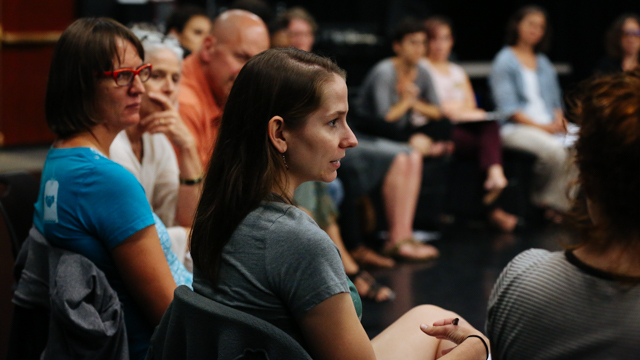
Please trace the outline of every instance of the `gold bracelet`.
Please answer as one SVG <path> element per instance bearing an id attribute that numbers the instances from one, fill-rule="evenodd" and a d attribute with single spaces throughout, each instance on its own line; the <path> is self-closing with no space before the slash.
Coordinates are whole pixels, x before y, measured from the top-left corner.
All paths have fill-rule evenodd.
<path id="1" fill-rule="evenodd" d="M 198 184 L 202 182 L 204 178 L 205 177 L 201 176 L 200 177 L 193 179 L 184 179 L 180 178 L 179 181 L 181 185 L 185 185 L 190 186 Z"/>

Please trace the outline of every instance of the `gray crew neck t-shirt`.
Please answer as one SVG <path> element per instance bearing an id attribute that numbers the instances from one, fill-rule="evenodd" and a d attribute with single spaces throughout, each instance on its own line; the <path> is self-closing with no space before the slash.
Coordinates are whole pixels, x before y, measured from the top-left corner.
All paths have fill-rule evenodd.
<path id="1" fill-rule="evenodd" d="M 350 293 L 349 287 L 338 249 L 328 236 L 306 213 L 294 206 L 276 202 L 264 202 L 248 215 L 235 231 L 223 251 L 218 284 L 214 287 L 196 271 L 194 281 L 194 290 L 216 301 L 268 321 L 289 334 L 304 346 L 302 334 L 297 324 L 306 312 L 333 295 L 340 293 Z"/>
<path id="2" fill-rule="evenodd" d="M 564 252 L 550 252 L 539 249 L 532 249 L 524 252 L 509 263 L 496 283 L 490 298 L 486 330 L 491 343 L 492 357 L 497 360 L 520 359 L 547 360 L 570 359 L 635 359 L 640 357 L 640 284 L 623 284 L 589 273 L 570 262 Z"/>

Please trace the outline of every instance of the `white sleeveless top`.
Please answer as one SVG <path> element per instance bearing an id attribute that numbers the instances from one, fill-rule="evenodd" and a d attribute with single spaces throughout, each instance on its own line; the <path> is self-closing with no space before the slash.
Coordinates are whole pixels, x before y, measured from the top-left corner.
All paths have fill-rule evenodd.
<path id="1" fill-rule="evenodd" d="M 466 74 L 463 69 L 459 65 L 451 63 L 448 64 L 449 73 L 447 74 L 440 72 L 433 66 L 429 60 L 425 59 L 423 62 L 431 75 L 433 84 L 440 103 L 451 101 L 461 102 L 465 100 L 465 85 L 467 78 Z"/>

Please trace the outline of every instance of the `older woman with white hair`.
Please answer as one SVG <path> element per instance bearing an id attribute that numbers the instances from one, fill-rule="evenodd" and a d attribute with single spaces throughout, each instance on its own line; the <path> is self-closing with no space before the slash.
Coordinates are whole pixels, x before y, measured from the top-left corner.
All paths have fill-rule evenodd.
<path id="1" fill-rule="evenodd" d="M 136 176 L 142 185 L 153 210 L 168 228 L 172 243 L 172 249 L 183 263 L 186 255 L 188 234 L 201 191 L 202 169 L 198 156 L 193 137 L 184 124 L 177 110 L 177 100 L 180 81 L 182 61 L 182 49 L 177 41 L 158 32 L 134 28 L 133 32 L 142 42 L 145 52 L 145 61 L 153 66 L 150 78 L 144 85 L 146 93 L 142 95 L 139 124 L 128 128 L 120 133 L 113 142 L 110 149 L 111 159 L 120 164 Z M 177 158 L 174 148 L 179 149 Z"/>

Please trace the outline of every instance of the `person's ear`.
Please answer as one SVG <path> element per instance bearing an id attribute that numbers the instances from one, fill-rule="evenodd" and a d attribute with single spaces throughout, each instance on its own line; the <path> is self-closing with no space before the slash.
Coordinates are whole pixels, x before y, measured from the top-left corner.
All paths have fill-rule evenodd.
<path id="1" fill-rule="evenodd" d="M 207 35 L 204 39 L 199 52 L 200 58 L 202 62 L 206 63 L 210 62 L 212 58 L 216 48 L 217 40 L 213 35 Z"/>
<path id="2" fill-rule="evenodd" d="M 287 145 L 284 128 L 285 124 L 283 118 L 280 116 L 274 116 L 269 120 L 268 125 L 268 135 L 271 142 L 276 149 L 283 155 L 287 150 Z"/>

